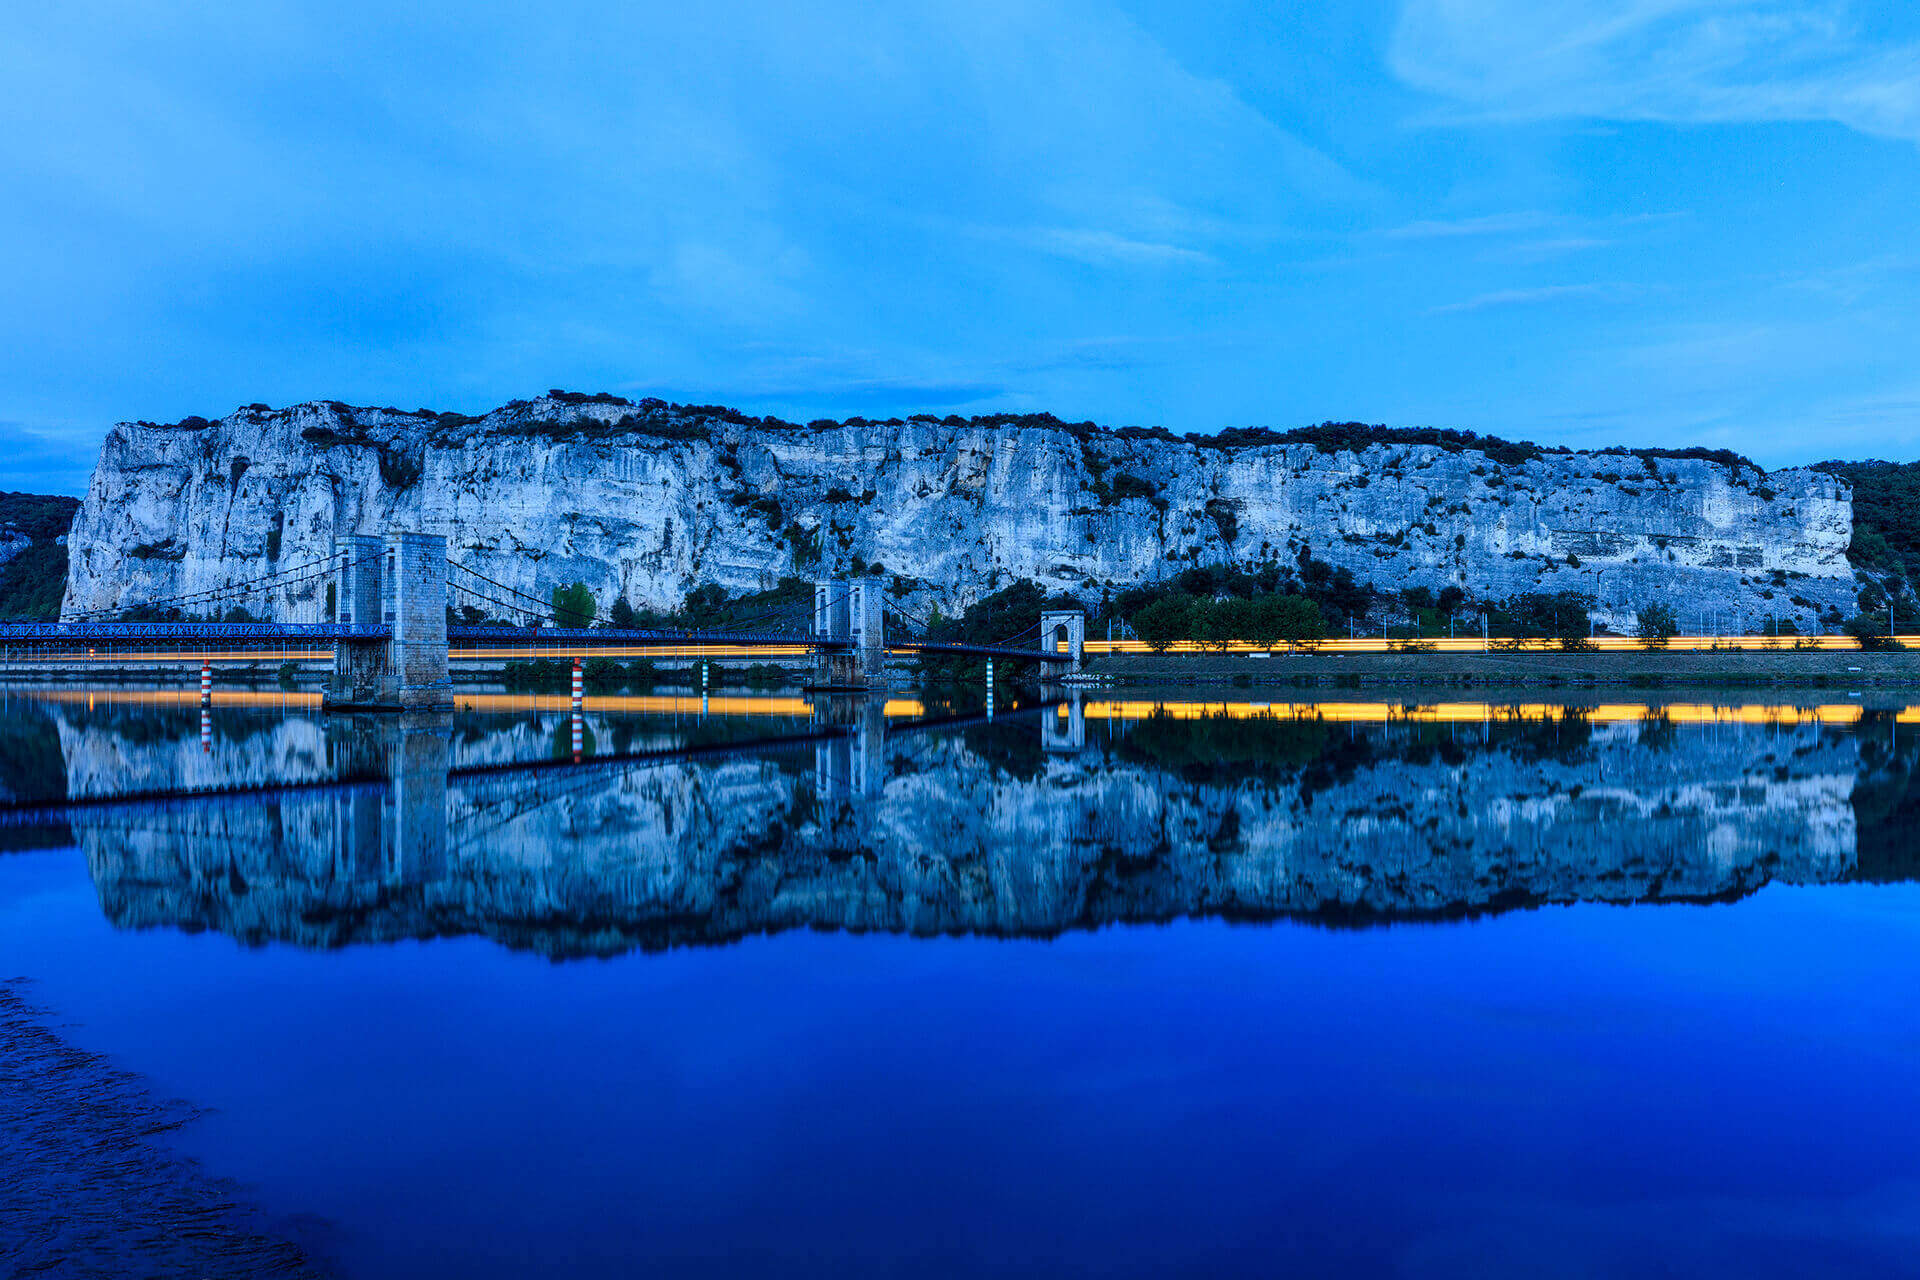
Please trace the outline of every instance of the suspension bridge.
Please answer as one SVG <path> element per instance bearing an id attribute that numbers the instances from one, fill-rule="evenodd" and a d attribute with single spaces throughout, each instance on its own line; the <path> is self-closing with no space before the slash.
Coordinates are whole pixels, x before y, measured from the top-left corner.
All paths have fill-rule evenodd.
<path id="1" fill-rule="evenodd" d="M 334 658 L 327 699 L 337 709 L 430 709 L 451 705 L 450 654 L 471 658 L 520 653 L 626 656 L 663 652 L 812 659 L 814 689 L 857 691 L 885 685 L 887 662 L 898 656 L 926 655 L 1037 662 L 1056 672 L 1081 669 L 1086 621 L 1079 611 L 1051 611 L 1018 633 L 984 644 L 933 639 L 928 624 L 890 601 L 878 579 L 827 579 L 816 583 L 810 608 L 788 606 L 717 630 L 573 626 L 552 604 L 448 558 L 444 536 L 394 530 L 383 536 L 346 536 L 321 560 L 209 589 L 146 602 L 140 611 L 203 614 L 212 619 L 285 603 L 291 588 L 325 582 L 333 586 L 334 621 L 314 623 L 247 621 L 130 621 L 122 611 L 86 613 L 59 622 L 0 625 L 0 644 L 8 652 L 82 651 L 182 655 L 218 650 L 224 656 L 300 650 L 303 655 Z M 457 610 L 473 622 L 453 621 Z"/>

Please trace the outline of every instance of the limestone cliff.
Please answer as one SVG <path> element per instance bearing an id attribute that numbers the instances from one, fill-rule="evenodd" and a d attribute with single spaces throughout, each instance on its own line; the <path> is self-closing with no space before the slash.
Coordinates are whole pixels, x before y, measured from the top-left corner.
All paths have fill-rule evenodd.
<path id="1" fill-rule="evenodd" d="M 670 607 L 704 581 L 739 592 L 864 561 L 923 581 L 916 604 L 961 605 L 1020 576 L 1080 594 L 1164 578 L 1195 564 L 1293 562 L 1302 551 L 1383 587 L 1460 585 L 1477 599 L 1565 589 L 1593 593 L 1603 622 L 1626 630 L 1637 607 L 1664 600 L 1688 621 L 1717 610 L 1722 625 L 1853 609 L 1850 489 L 1816 470 L 1761 471 L 1710 459 L 1551 451 L 1487 443 L 1373 443 L 1357 450 L 1312 442 L 1227 444 L 1035 419 L 790 423 L 657 402 L 552 395 L 510 404 L 481 418 L 317 403 L 165 426 L 123 423 L 109 433 L 73 531 L 66 612 L 117 608 L 221 587 L 322 559 L 337 535 L 403 528 L 446 534 L 453 559 L 541 599 L 558 583 L 586 581 L 605 608 L 619 594 L 637 606 Z M 252 607 L 290 621 L 319 619 L 325 584 L 308 577 Z"/>

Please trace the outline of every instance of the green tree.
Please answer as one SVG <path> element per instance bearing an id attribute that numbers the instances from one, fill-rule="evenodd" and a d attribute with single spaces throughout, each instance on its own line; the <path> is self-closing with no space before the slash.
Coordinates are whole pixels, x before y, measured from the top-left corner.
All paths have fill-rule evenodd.
<path id="1" fill-rule="evenodd" d="M 615 690 L 626 684 L 628 677 L 625 667 L 613 658 L 595 657 L 587 660 L 583 669 L 583 684 L 587 688 L 600 693 Z"/>
<path id="2" fill-rule="evenodd" d="M 609 623 L 613 628 L 628 629 L 636 625 L 636 613 L 623 595 L 616 598 L 609 612 Z"/>
<path id="3" fill-rule="evenodd" d="M 1636 617 L 1636 635 L 1644 647 L 1649 649 L 1664 648 L 1678 632 L 1677 620 L 1671 608 L 1663 603 L 1654 603 L 1638 610 Z"/>
<path id="4" fill-rule="evenodd" d="M 1859 642 L 1861 648 L 1867 650 L 1889 650 L 1905 648 L 1887 631 L 1888 623 L 1885 613 L 1861 613 L 1845 622 L 1844 630 Z"/>
<path id="5" fill-rule="evenodd" d="M 1191 638 L 1208 646 L 1222 651 L 1230 641 L 1242 638 L 1245 628 L 1245 601 L 1235 598 L 1219 600 L 1197 596 L 1188 604 L 1188 630 Z"/>
<path id="6" fill-rule="evenodd" d="M 1190 638 L 1192 631 L 1192 598 L 1170 594 L 1152 602 L 1138 612 L 1133 619 L 1134 628 L 1143 640 L 1157 653 L 1164 653 L 1174 641 Z"/>
<path id="7" fill-rule="evenodd" d="M 1270 649 L 1283 638 L 1282 607 L 1280 602 L 1287 597 L 1267 593 L 1249 600 L 1248 617 L 1243 637 L 1258 648 Z"/>
<path id="8" fill-rule="evenodd" d="M 557 586 L 552 589 L 550 600 L 556 626 L 577 628 L 590 626 L 597 612 L 597 605 L 591 592 L 583 582 L 576 582 L 565 586 Z"/>
<path id="9" fill-rule="evenodd" d="M 1292 644 L 1317 641 L 1326 638 L 1327 630 L 1321 610 L 1315 602 L 1303 596 L 1288 594 L 1269 597 L 1274 618 L 1274 627 L 1278 638 Z"/>
<path id="10" fill-rule="evenodd" d="M 1499 612 L 1515 636 L 1558 639 L 1563 649 L 1576 650 L 1589 647 L 1589 612 L 1593 604 L 1593 596 L 1572 591 L 1555 593 L 1527 593 L 1507 599 Z"/>

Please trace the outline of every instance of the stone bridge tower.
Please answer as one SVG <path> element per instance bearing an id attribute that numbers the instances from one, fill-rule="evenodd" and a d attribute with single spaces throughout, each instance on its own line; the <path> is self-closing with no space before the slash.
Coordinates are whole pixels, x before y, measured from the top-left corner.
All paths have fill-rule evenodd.
<path id="1" fill-rule="evenodd" d="M 860 689 L 884 683 L 887 658 L 883 585 L 878 579 L 829 579 L 816 584 L 812 635 L 820 639 L 835 641 L 848 647 L 837 651 L 816 651 L 814 684 L 824 688 Z"/>
<path id="2" fill-rule="evenodd" d="M 337 640 L 334 672 L 327 691 L 326 706 L 339 710 L 432 710 L 452 707 L 446 625 L 446 539 L 438 535 L 391 531 L 383 538 L 355 534 L 337 539 L 335 547 L 342 560 L 336 591 L 337 622 L 346 625 L 385 627 L 388 634 L 378 638 Z"/>
<path id="3" fill-rule="evenodd" d="M 1064 652 L 1070 655 L 1069 674 L 1081 673 L 1085 634 L 1085 613 L 1077 610 L 1046 611 L 1041 614 L 1040 649 L 1046 652 Z"/>

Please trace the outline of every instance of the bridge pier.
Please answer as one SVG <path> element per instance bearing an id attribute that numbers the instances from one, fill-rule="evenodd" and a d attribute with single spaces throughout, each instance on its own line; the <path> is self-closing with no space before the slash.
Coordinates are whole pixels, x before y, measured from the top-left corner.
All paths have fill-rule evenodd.
<path id="1" fill-rule="evenodd" d="M 384 626 L 388 633 L 384 638 L 336 641 L 334 672 L 324 705 L 333 710 L 438 710 L 452 707 L 446 626 L 446 539 L 438 535 L 390 531 L 384 539 L 356 534 L 336 540 L 344 561 L 337 592 L 337 607 L 341 623 Z"/>
<path id="2" fill-rule="evenodd" d="M 885 683 L 886 649 L 883 588 L 877 580 L 824 580 L 816 585 L 813 636 L 841 647 L 815 649 L 813 687 L 825 690 L 861 690 Z"/>
<path id="3" fill-rule="evenodd" d="M 381 591 L 382 539 L 373 536 L 351 535 L 335 539 L 333 553 L 344 561 L 336 586 L 336 621 L 342 625 L 374 626 L 382 622 Z M 339 639 L 335 641 L 333 674 L 325 694 L 326 705 L 343 709 L 377 704 L 384 694 L 389 664 L 387 639 Z"/>
<path id="4" fill-rule="evenodd" d="M 869 687 L 884 686 L 887 657 L 884 608 L 884 587 L 878 579 L 860 579 L 850 585 L 851 640 L 855 662 L 855 680 Z"/>
<path id="5" fill-rule="evenodd" d="M 391 596 L 391 660 L 397 676 L 398 701 L 404 710 L 450 709 L 452 705 L 446 622 L 447 539 L 439 535 L 392 531 L 387 534 L 386 579 L 382 593 Z"/>
<path id="6" fill-rule="evenodd" d="M 843 585 L 832 579 L 818 581 L 815 588 L 812 635 L 816 641 L 834 641 L 844 639 L 848 628 L 848 612 L 845 607 Z M 838 652 L 817 646 L 813 650 L 814 667 L 812 687 L 831 688 L 841 683 L 835 677 L 840 674 L 833 665 Z"/>

